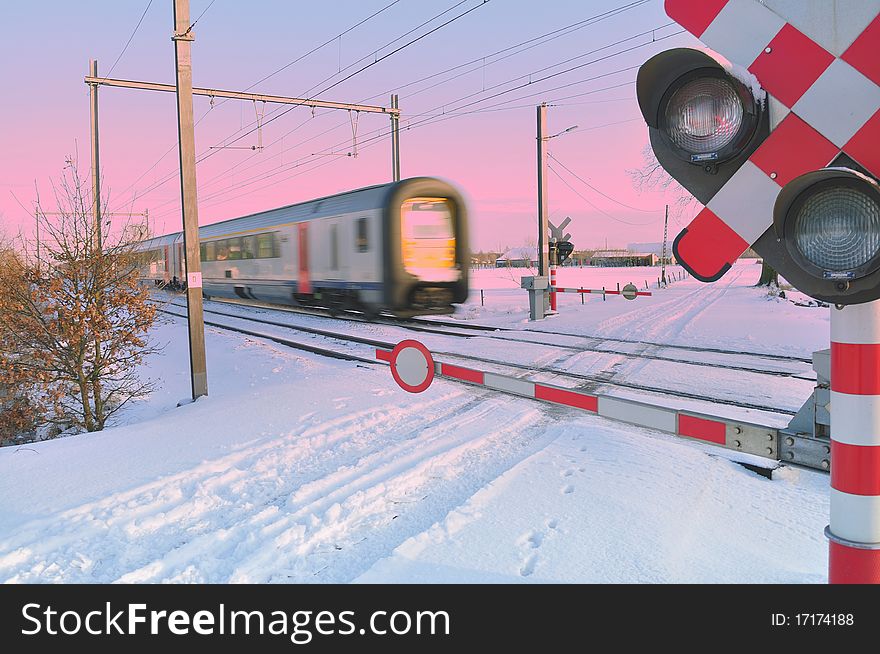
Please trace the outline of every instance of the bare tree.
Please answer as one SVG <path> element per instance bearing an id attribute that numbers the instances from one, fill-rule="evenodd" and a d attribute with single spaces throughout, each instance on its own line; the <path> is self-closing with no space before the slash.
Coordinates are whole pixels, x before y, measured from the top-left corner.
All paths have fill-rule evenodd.
<path id="1" fill-rule="evenodd" d="M 109 419 L 130 402 L 148 394 L 153 386 L 138 375 L 137 366 L 156 349 L 146 338 L 157 311 L 149 301 L 148 289 L 139 284 L 139 254 L 124 228 L 113 238 L 105 225 L 94 225 L 93 210 L 84 182 L 79 178 L 75 166 L 70 166 L 57 188 L 53 186 L 57 209 L 50 218 L 37 202 L 37 218 L 42 236 L 39 262 L 25 253 L 8 259 L 0 272 L 0 352 L 5 354 L 6 365 L 18 378 L 36 386 L 36 391 L 27 394 L 38 421 L 55 426 L 55 433 L 69 429 L 90 432 L 103 429 Z"/>
<path id="2" fill-rule="evenodd" d="M 642 168 L 626 170 L 635 188 L 638 192 L 662 192 L 672 196 L 673 200 L 671 215 L 676 222 L 681 222 L 695 213 L 700 204 L 694 196 L 671 176 L 665 170 L 656 158 L 650 144 L 646 144 L 642 151 L 643 163 Z"/>

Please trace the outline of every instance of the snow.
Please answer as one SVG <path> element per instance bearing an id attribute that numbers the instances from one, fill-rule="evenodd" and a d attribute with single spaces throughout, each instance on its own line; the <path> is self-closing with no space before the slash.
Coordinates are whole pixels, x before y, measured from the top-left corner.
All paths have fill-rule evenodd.
<path id="1" fill-rule="evenodd" d="M 160 380 L 159 389 L 145 403 L 128 408 L 117 425 L 102 432 L 0 450 L 0 580 L 7 582 L 269 582 L 292 583 L 365 582 L 697 582 L 816 583 L 825 580 L 828 475 L 784 466 L 769 481 L 728 460 L 725 451 L 568 409 L 436 379 L 426 393 L 411 395 L 397 388 L 386 366 L 338 361 L 296 351 L 266 340 L 209 328 L 206 335 L 210 396 L 176 409 L 189 392 L 185 322 L 168 316 L 153 331 L 167 348 L 144 365 L 143 374 Z M 704 367 L 687 376 L 674 364 L 555 349 L 553 343 L 583 344 L 583 334 L 804 356 L 828 344 L 828 309 L 797 306 L 752 287 L 761 267 L 743 262 L 713 286 L 686 279 L 656 290 L 657 269 L 559 269 L 559 285 L 613 286 L 654 280 L 654 296 L 627 301 L 619 297 L 560 295 L 560 313 L 541 323 L 528 323 L 525 292 L 518 288 L 520 271 L 476 270 L 471 286 L 486 290 L 484 308 L 476 291 L 455 318 L 514 329 L 522 343 L 418 334 L 431 349 L 548 363 L 680 388 L 731 386 L 729 394 L 791 409 L 806 397 L 811 382 L 787 377 L 759 378 Z M 264 311 L 261 317 L 338 329 L 394 343 L 405 330 L 376 324 L 335 323 Z M 327 340 L 276 326 L 248 327 L 325 347 Z M 206 307 L 241 316 L 254 310 L 206 302 Z M 350 346 L 362 355 L 369 346 Z"/>

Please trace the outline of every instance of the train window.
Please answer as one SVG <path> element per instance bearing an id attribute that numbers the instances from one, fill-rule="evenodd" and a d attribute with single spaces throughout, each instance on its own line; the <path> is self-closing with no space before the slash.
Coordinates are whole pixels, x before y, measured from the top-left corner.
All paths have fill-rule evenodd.
<path id="1" fill-rule="evenodd" d="M 217 261 L 217 242 L 208 242 L 204 244 L 205 248 L 205 261 Z"/>
<path id="2" fill-rule="evenodd" d="M 330 267 L 333 271 L 338 269 L 338 246 L 337 225 L 331 225 L 330 238 Z"/>
<path id="3" fill-rule="evenodd" d="M 355 238 L 356 251 L 362 253 L 368 251 L 369 247 L 367 225 L 367 217 L 362 217 L 357 219 L 356 224 L 356 240 Z"/>
<path id="4" fill-rule="evenodd" d="M 205 243 L 201 243 L 200 246 L 200 260 L 204 262 L 208 260 L 206 250 L 207 252 L 207 247 Z"/>
<path id="5" fill-rule="evenodd" d="M 226 240 L 215 241 L 216 249 L 216 261 L 224 261 L 229 259 L 229 252 L 227 242 Z"/>
<path id="6" fill-rule="evenodd" d="M 277 240 L 277 233 L 267 233 L 257 235 L 257 258 L 275 258 L 280 256 Z"/>
<path id="7" fill-rule="evenodd" d="M 242 259 L 242 238 L 231 238 L 226 241 L 228 249 L 228 256 L 229 260 L 238 260 Z"/>
<path id="8" fill-rule="evenodd" d="M 242 238 L 242 259 L 252 259 L 257 258 L 257 236 L 248 236 Z"/>
<path id="9" fill-rule="evenodd" d="M 435 276 L 438 270 L 451 270 L 455 268 L 456 243 L 451 202 L 444 198 L 413 198 L 402 203 L 401 208 L 401 241 L 404 268 L 415 275 L 421 271 L 430 270 Z"/>

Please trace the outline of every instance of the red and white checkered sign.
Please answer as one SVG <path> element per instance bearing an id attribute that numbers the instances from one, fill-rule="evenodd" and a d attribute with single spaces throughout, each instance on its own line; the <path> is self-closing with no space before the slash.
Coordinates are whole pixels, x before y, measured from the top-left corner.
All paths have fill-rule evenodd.
<path id="1" fill-rule="evenodd" d="M 835 31 L 834 39 L 823 39 L 823 46 L 757 0 L 664 0 L 667 14 L 709 47 L 754 74 L 769 96 L 772 132 L 710 201 L 678 239 L 677 256 L 702 278 L 715 279 L 772 225 L 774 204 L 781 189 L 793 179 L 805 173 L 828 166 L 842 151 L 874 175 L 880 177 L 880 18 L 875 3 L 866 3 L 855 18 L 856 28 Z"/>

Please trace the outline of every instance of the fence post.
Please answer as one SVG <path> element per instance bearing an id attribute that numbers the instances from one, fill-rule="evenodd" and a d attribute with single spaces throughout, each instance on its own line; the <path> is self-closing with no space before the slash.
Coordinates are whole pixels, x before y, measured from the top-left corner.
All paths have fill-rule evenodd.
<path id="1" fill-rule="evenodd" d="M 606 295 L 605 288 L 604 285 L 602 289 L 603 295 L 603 301 L 606 301 Z"/>
<path id="2" fill-rule="evenodd" d="M 480 290 L 481 298 L 481 306 L 484 306 L 484 293 L 483 289 Z"/>

